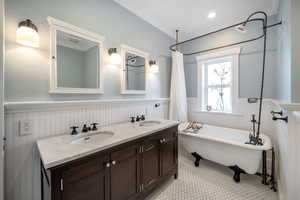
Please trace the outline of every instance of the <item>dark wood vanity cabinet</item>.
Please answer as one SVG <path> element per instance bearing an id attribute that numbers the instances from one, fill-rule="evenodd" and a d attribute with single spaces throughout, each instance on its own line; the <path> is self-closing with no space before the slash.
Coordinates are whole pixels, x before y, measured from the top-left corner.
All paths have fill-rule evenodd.
<path id="1" fill-rule="evenodd" d="M 156 186 L 158 182 L 160 182 L 162 178 L 167 177 L 174 175 L 175 178 L 177 178 L 178 170 L 178 140 L 177 127 L 172 128 L 168 129 L 162 131 L 158 134 L 148 138 L 142 145 L 143 152 L 141 161 L 142 165 L 142 173 L 141 177 L 142 181 L 142 188 L 144 191 L 148 191 L 152 189 Z"/>
<path id="2" fill-rule="evenodd" d="M 140 147 L 136 144 L 134 144 L 111 153 L 111 162 L 112 164 L 110 168 L 110 191 L 111 197 L 109 199 L 114 200 L 135 199 L 139 192 L 139 184 L 140 186 L 139 179 L 140 175 L 139 158 L 139 151 Z"/>
<path id="3" fill-rule="evenodd" d="M 148 190 L 149 190 L 156 185 L 160 178 L 161 174 L 161 145 L 162 135 L 158 134 L 160 135 L 150 137 L 143 143 L 141 148 L 142 148 L 143 153 L 141 157 L 141 175 L 142 185 L 143 189 Z"/>
<path id="4" fill-rule="evenodd" d="M 61 188 L 60 187 L 61 195 L 61 199 L 66 200 L 84 200 L 88 199 L 93 200 L 104 200 L 108 199 L 109 193 L 109 168 L 105 167 L 109 160 L 107 156 L 100 156 L 94 159 L 91 159 L 77 163 L 76 164 L 64 167 L 61 173 L 61 184 L 60 182 Z"/>
<path id="5" fill-rule="evenodd" d="M 177 137 L 172 137 L 174 136 L 174 132 L 170 132 L 172 133 L 165 133 L 163 144 L 161 147 L 161 154 L 162 160 L 161 164 L 162 176 L 165 176 L 172 172 L 172 169 L 176 168 L 178 163 L 178 148 Z M 175 179 L 177 175 L 178 174 L 175 174 Z"/>
<path id="6" fill-rule="evenodd" d="M 178 139 L 177 126 L 163 130 L 133 141 L 128 142 L 77 160 L 62 164 L 62 165 L 46 170 L 42 167 L 42 199 L 59 200 L 124 200 L 143 199 L 164 180 L 171 176 L 177 178 L 178 170 Z"/>

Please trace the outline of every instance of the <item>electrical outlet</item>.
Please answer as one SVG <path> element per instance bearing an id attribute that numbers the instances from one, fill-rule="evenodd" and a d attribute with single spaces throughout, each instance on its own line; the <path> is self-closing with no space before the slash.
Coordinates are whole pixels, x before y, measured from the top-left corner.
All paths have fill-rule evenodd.
<path id="1" fill-rule="evenodd" d="M 25 120 L 20 120 L 19 123 L 19 135 L 22 136 L 29 135 L 33 134 L 33 120 L 29 120 L 27 119 Z"/>

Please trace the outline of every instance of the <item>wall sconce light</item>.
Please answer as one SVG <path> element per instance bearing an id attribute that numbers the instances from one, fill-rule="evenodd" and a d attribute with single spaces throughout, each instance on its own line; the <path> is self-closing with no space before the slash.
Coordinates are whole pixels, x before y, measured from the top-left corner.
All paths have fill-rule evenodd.
<path id="1" fill-rule="evenodd" d="M 110 60 L 111 64 L 118 65 L 122 64 L 121 63 L 121 58 L 119 54 L 117 52 L 117 48 L 110 48 L 109 50 L 108 48 L 108 53 L 110 57 Z"/>
<path id="2" fill-rule="evenodd" d="M 34 47 L 39 47 L 39 39 L 38 30 L 36 26 L 34 25 L 30 19 L 26 19 L 26 20 L 20 22 L 16 33 L 16 38 L 17 43 L 27 46 Z"/>
<path id="3" fill-rule="evenodd" d="M 159 71 L 159 66 L 157 65 L 155 60 L 150 60 L 149 65 L 150 65 L 149 69 L 150 67 L 149 71 L 152 73 L 158 73 Z"/>

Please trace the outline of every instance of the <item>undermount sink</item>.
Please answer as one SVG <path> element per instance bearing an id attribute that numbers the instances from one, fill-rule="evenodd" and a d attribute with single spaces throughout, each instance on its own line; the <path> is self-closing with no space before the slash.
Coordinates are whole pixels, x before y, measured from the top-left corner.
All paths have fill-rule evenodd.
<path id="1" fill-rule="evenodd" d="M 86 143 L 98 140 L 101 141 L 105 140 L 113 136 L 114 134 L 113 132 L 107 131 L 99 131 L 97 132 L 83 133 L 75 137 L 71 142 L 71 144 L 77 144 Z"/>
<path id="2" fill-rule="evenodd" d="M 144 121 L 139 123 L 139 126 L 144 126 L 145 127 L 157 125 L 161 124 L 161 121 L 157 121 L 151 120 L 153 121 L 148 120 L 150 121 Z"/>

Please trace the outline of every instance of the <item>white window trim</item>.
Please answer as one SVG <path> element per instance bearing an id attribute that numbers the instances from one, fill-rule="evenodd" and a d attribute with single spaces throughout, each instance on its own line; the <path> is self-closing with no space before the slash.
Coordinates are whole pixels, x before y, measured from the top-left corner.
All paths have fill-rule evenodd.
<path id="1" fill-rule="evenodd" d="M 203 75 L 204 69 L 205 61 L 212 59 L 216 59 L 224 57 L 232 57 L 232 85 L 233 83 L 232 92 L 232 113 L 236 113 L 237 111 L 235 106 L 239 101 L 239 56 L 241 51 L 241 47 L 234 47 L 236 48 L 232 48 L 220 51 L 212 52 L 214 53 L 203 54 L 196 57 L 197 63 L 198 72 L 197 83 L 197 97 L 200 108 L 201 106 L 201 111 L 205 111 L 205 107 L 204 109 L 202 105 L 203 99 L 202 95 L 203 93 L 203 89 L 204 73 Z M 222 113 L 224 112 L 219 112 Z"/>

